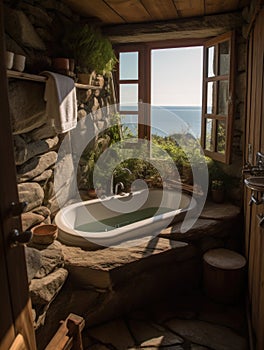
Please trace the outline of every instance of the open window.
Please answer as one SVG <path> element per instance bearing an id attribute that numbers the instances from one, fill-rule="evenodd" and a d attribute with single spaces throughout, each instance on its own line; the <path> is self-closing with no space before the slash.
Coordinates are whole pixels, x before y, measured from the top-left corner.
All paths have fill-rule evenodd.
<path id="1" fill-rule="evenodd" d="M 234 33 L 230 32 L 208 41 L 204 45 L 203 91 L 202 116 L 202 124 L 201 141 L 205 154 L 213 159 L 229 164 L 231 160 L 232 127 L 234 111 Z"/>
<path id="2" fill-rule="evenodd" d="M 148 72 L 148 65 L 149 55 L 144 45 L 139 44 L 135 46 L 131 45 L 120 48 L 117 52 L 119 65 L 116 75 L 116 80 L 118 84 L 117 95 L 117 99 L 119 103 L 119 112 L 122 118 L 123 124 L 130 129 L 129 135 L 141 138 L 149 138 L 149 128 L 146 126 L 149 125 L 149 111 L 146 111 L 146 107 L 139 102 L 149 102 L 149 96 L 148 98 L 150 84 L 148 80 L 149 75 Z"/>
<path id="3" fill-rule="evenodd" d="M 145 125 L 150 125 L 151 111 L 141 110 L 141 104 L 136 104 L 141 101 L 147 104 L 151 104 L 151 83 L 152 79 L 151 74 L 151 56 L 153 49 L 176 48 L 204 46 L 203 59 L 203 91 L 201 121 L 201 144 L 205 154 L 213 159 L 226 163 L 230 163 L 231 159 L 232 128 L 234 112 L 234 74 L 235 70 L 234 51 L 234 33 L 230 32 L 206 41 L 202 39 L 190 41 L 183 40 L 158 43 L 132 44 L 122 45 L 115 48 L 118 54 L 119 64 L 119 68 L 116 75 L 116 82 L 118 83 L 117 94 L 117 98 L 120 105 L 120 113 L 125 121 L 129 122 L 133 121 L 137 127 L 134 134 L 140 138 L 145 138 L 150 139 L 151 135 L 151 129 Z M 180 80 L 178 84 L 183 84 Z"/>

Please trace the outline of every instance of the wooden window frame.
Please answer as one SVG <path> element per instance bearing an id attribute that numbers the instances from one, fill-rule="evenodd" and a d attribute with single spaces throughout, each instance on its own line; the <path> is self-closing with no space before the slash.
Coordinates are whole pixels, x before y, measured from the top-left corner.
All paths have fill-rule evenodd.
<path id="1" fill-rule="evenodd" d="M 151 104 L 151 51 L 154 49 L 166 49 L 199 46 L 204 46 L 203 61 L 203 76 L 202 89 L 203 93 L 202 104 L 201 127 L 201 145 L 206 155 L 215 160 L 228 164 L 231 162 L 231 155 L 235 98 L 235 32 L 231 31 L 208 40 L 200 38 L 194 39 L 183 39 L 151 42 L 116 45 L 115 50 L 119 59 L 119 52 L 128 52 L 139 51 L 139 77 L 138 81 L 139 87 L 139 100 L 147 104 Z M 219 81 L 228 79 L 229 85 L 229 95 L 228 112 L 227 116 L 221 116 L 206 113 L 207 103 L 207 83 L 210 81 Z M 224 76 L 218 75 L 214 77 L 207 77 L 207 48 L 216 45 L 217 48 L 220 43 L 227 41 L 227 39 L 230 43 L 230 69 L 229 74 Z M 217 152 L 217 146 L 216 139 L 217 134 L 216 121 L 226 120 L 226 137 L 225 154 Z M 206 130 L 205 123 L 207 118 L 214 119 L 214 151 L 206 150 L 206 138 L 205 134 Z M 139 115 L 139 129 L 138 138 L 150 139 L 150 115 L 150 110 L 146 120 Z M 119 101 L 119 66 L 114 75 L 117 90 L 117 101 Z M 121 83 L 131 83 L 136 81 L 134 80 L 123 81 Z M 215 106 L 219 105 L 217 100 L 214 101 Z M 216 92 L 216 100 L 217 98 L 217 90 Z M 218 70 L 218 61 L 217 68 Z"/>
<path id="2" fill-rule="evenodd" d="M 235 97 L 235 90 L 234 86 L 235 76 L 235 32 L 229 32 L 209 40 L 204 43 L 203 68 L 203 88 L 202 111 L 202 117 L 201 144 L 205 154 L 214 160 L 229 164 L 231 163 L 231 155 L 232 143 Z M 212 114 L 207 113 L 207 87 L 209 82 L 216 82 L 213 105 L 217 108 L 218 104 L 218 81 L 228 81 L 229 85 L 228 112 L 226 116 L 218 115 L 216 110 L 211 113 Z M 219 70 L 219 43 L 229 41 L 230 53 L 230 63 L 229 74 L 224 75 L 220 75 Z M 217 121 L 225 121 L 226 125 L 225 136 L 225 153 L 221 153 L 217 151 Z M 208 63 L 208 48 L 214 46 L 216 50 L 216 74 L 211 77 L 207 77 Z M 212 139 L 213 151 L 206 149 L 206 123 L 207 119 L 212 119 L 213 126 Z"/>
<path id="3" fill-rule="evenodd" d="M 130 44 L 116 47 L 115 49 L 118 61 L 119 61 L 120 57 L 120 53 L 133 52 L 138 52 L 138 79 L 121 80 L 120 75 L 119 64 L 115 72 L 114 77 L 117 86 L 116 93 L 117 102 L 120 103 L 120 96 L 119 91 L 120 85 L 133 84 L 138 84 L 138 97 L 139 107 L 137 111 L 129 111 L 123 110 L 118 112 L 124 115 L 129 114 L 138 116 L 138 138 L 150 138 L 149 117 L 149 111 L 145 111 L 144 104 L 141 108 L 140 102 L 147 103 L 150 99 L 150 76 L 147 68 L 150 64 L 149 59 L 149 55 L 144 44 Z"/>
<path id="4" fill-rule="evenodd" d="M 146 111 L 146 104 L 149 105 L 151 104 L 151 51 L 157 49 L 164 49 L 188 47 L 197 46 L 203 46 L 206 39 L 198 38 L 193 39 L 177 39 L 162 41 L 157 41 L 142 43 L 136 43 L 116 45 L 115 50 L 118 59 L 119 61 L 119 54 L 122 52 L 130 52 L 139 51 L 139 77 L 138 81 L 139 87 L 139 101 L 143 102 L 144 112 L 140 113 L 139 110 L 139 118 L 138 137 L 150 140 L 151 137 L 150 116 L 151 111 Z M 120 100 L 119 91 L 119 83 L 135 83 L 135 80 L 119 80 L 119 64 L 117 69 L 114 73 L 114 77 L 116 89 L 116 94 L 117 102 L 121 101 Z M 123 114 L 129 114 L 127 113 L 122 111 Z"/>

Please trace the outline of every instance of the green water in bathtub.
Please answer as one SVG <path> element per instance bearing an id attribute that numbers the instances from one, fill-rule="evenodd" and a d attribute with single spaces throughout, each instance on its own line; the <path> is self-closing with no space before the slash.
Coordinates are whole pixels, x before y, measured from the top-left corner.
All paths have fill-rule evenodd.
<path id="1" fill-rule="evenodd" d="M 86 232 L 105 232 L 137 222 L 149 218 L 153 217 L 159 209 L 159 215 L 172 211 L 172 208 L 160 207 L 162 208 L 156 207 L 150 207 L 148 208 L 142 209 L 134 212 L 122 214 L 117 216 L 108 218 L 98 221 L 94 221 L 84 224 L 75 227 L 76 230 Z"/>

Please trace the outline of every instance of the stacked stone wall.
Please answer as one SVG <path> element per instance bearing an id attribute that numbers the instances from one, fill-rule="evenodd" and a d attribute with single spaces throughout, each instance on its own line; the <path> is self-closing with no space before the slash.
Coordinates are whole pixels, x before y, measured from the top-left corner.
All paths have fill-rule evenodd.
<path id="1" fill-rule="evenodd" d="M 66 133 L 58 135 L 50 125 L 49 118 L 46 114 L 46 104 L 44 100 L 45 83 L 9 78 L 8 85 L 11 117 L 12 121 L 14 140 L 15 159 L 17 168 L 17 180 L 20 200 L 27 201 L 28 205 L 22 215 L 22 222 L 23 230 L 29 229 L 42 222 L 50 224 L 59 208 L 54 187 L 54 168 L 66 163 L 69 168 L 73 168 L 73 162 L 70 144 L 68 154 L 58 161 L 58 151 L 62 141 L 66 137 Z M 14 2 L 5 1 L 5 19 L 6 49 L 18 54 L 26 55 L 26 63 L 25 72 L 37 74 L 44 70 L 52 70 L 51 60 L 58 52 L 59 41 L 68 24 L 79 21 L 79 16 L 75 15 L 66 5 L 60 2 L 51 0 L 33 1 L 24 0 L 13 6 Z M 112 77 L 96 76 L 92 83 L 100 85 L 100 89 L 77 90 L 78 110 L 78 120 L 89 117 L 89 125 L 96 135 L 107 126 L 108 120 L 107 107 L 114 102 L 111 92 L 112 86 Z M 64 204 L 74 196 L 74 190 L 71 180 L 64 188 L 64 195 L 60 205 Z M 104 112 L 101 107 L 106 107 Z"/>

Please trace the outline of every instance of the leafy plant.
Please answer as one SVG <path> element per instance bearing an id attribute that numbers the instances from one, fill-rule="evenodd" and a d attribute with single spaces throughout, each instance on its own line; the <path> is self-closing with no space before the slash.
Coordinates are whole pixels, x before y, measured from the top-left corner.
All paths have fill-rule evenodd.
<path id="1" fill-rule="evenodd" d="M 75 24 L 68 28 L 62 41 L 62 45 L 69 56 L 75 59 L 77 72 L 88 73 L 95 71 L 100 74 L 105 74 L 111 72 L 117 62 L 117 59 L 115 55 L 110 41 L 105 37 L 101 33 L 98 29 L 89 25 L 79 25 Z"/>
<path id="2" fill-rule="evenodd" d="M 211 189 L 214 190 L 224 190 L 225 186 L 224 185 L 224 181 L 222 180 L 213 180 L 211 184 Z"/>

